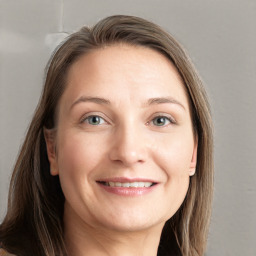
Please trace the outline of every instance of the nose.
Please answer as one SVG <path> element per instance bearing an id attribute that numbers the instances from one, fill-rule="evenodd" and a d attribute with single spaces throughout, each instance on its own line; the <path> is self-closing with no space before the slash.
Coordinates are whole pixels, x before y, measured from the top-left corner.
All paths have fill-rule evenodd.
<path id="1" fill-rule="evenodd" d="M 117 163 L 120 163 L 127 167 L 130 167 L 138 163 L 142 163 L 146 161 L 146 157 L 147 153 L 146 146 L 143 134 L 142 133 L 139 129 L 133 126 L 129 127 L 117 128 L 115 133 L 113 134 L 111 148 L 109 152 L 109 156 L 111 161 L 113 161 Z"/>

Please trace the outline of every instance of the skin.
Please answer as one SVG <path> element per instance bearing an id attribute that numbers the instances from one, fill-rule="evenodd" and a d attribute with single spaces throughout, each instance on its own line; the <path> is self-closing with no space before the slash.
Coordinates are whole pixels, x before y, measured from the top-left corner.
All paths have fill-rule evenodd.
<path id="1" fill-rule="evenodd" d="M 58 123 L 55 131 L 45 130 L 45 136 L 52 175 L 59 175 L 62 188 L 66 199 L 64 213 L 65 237 L 70 256 L 97 255 L 121 255 L 126 256 L 139 255 L 156 256 L 161 232 L 165 222 L 176 212 L 184 200 L 189 184 L 189 177 L 195 173 L 197 150 L 197 142 L 193 133 L 188 99 L 181 79 L 174 65 L 165 57 L 152 49 L 123 45 L 115 45 L 95 50 L 82 57 L 71 66 L 68 75 L 67 86 L 59 104 Z M 125 196 L 108 192 L 96 181 L 110 179 L 114 177 L 137 178 L 154 181 L 156 183 L 147 194 Z M 99 98 L 102 100 L 88 100 L 88 97 Z"/>

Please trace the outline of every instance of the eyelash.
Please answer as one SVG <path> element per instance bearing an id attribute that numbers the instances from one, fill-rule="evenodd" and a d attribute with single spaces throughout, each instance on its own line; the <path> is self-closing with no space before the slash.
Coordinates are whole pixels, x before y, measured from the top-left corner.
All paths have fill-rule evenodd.
<path id="1" fill-rule="evenodd" d="M 106 123 L 106 120 L 100 116 L 98 115 L 91 115 L 84 117 L 81 122 L 81 123 L 85 123 L 85 122 L 89 124 L 90 125 L 95 126 L 103 124 L 102 123 L 96 124 L 91 124 L 89 121 L 90 118 L 97 118 L 103 120 L 104 123 Z"/>
<path id="2" fill-rule="evenodd" d="M 171 124 L 176 124 L 176 122 L 172 117 L 163 115 L 157 115 L 150 121 L 145 124 L 148 125 L 153 124 L 153 126 L 160 127 L 165 127 Z M 84 117 L 81 121 L 81 123 L 86 123 L 92 126 L 98 126 L 103 124 L 104 123 L 108 123 L 104 118 L 98 115 L 91 115 Z M 164 124 L 162 126 L 160 122 L 159 125 L 153 122 L 161 118 L 163 122 L 164 120 Z M 96 123 L 98 119 L 98 123 L 94 124 L 90 123 L 90 119 L 92 119 L 93 118 L 97 118 Z M 167 120 L 169 123 L 166 124 Z"/>
<path id="3" fill-rule="evenodd" d="M 154 126 L 159 127 L 165 127 L 171 124 L 176 124 L 176 121 L 172 118 L 169 116 L 162 115 L 158 115 L 154 117 L 151 121 L 146 124 L 150 125 L 148 124 L 153 123 Z M 165 124 L 164 125 L 160 125 L 154 124 L 154 120 L 161 119 L 159 118 L 163 118 L 165 120 Z M 167 121 L 170 123 L 166 124 L 166 122 Z"/>

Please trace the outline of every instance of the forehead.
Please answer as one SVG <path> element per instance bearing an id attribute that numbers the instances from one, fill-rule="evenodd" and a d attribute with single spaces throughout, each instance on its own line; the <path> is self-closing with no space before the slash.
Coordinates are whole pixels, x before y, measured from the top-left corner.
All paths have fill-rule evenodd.
<path id="1" fill-rule="evenodd" d="M 177 97 L 186 103 L 187 99 L 186 92 L 183 82 L 176 68 L 169 59 L 162 54 L 150 48 L 126 45 L 125 44 L 108 46 L 94 50 L 79 58 L 70 68 L 67 79 L 67 87 L 62 98 L 73 101 L 82 95 L 97 96 L 103 96 L 113 100 L 128 98 L 134 102 L 154 97 L 173 96 Z"/>

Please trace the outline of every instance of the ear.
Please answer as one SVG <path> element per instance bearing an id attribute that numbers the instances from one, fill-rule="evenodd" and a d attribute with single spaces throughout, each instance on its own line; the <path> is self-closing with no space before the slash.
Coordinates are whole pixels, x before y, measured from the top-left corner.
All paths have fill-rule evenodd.
<path id="1" fill-rule="evenodd" d="M 51 175 L 55 176 L 59 174 L 57 160 L 56 150 L 55 137 L 56 131 L 52 129 L 48 129 L 44 128 L 44 136 L 46 144 L 47 150 L 48 159 L 50 164 L 50 171 Z"/>
<path id="2" fill-rule="evenodd" d="M 197 157 L 198 141 L 198 140 L 197 136 L 196 136 L 194 144 L 194 147 L 191 161 L 189 171 L 189 176 L 193 176 L 194 175 L 196 171 Z"/>

